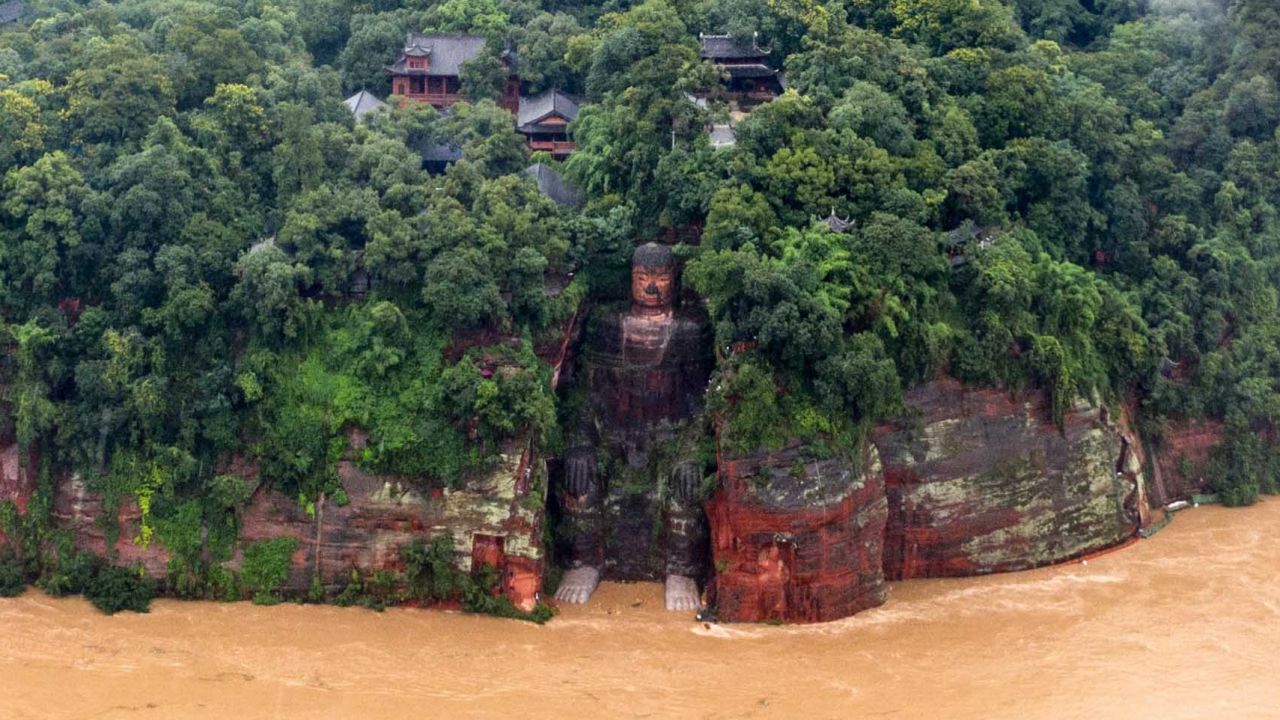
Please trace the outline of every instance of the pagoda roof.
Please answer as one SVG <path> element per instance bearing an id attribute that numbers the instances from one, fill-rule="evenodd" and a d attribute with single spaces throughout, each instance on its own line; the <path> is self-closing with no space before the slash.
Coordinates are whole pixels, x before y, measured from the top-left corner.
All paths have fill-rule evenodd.
<path id="1" fill-rule="evenodd" d="M 352 113 L 357 122 L 361 121 L 365 115 L 371 112 L 381 110 L 387 107 L 386 103 L 376 96 L 363 89 L 343 102 Z"/>
<path id="2" fill-rule="evenodd" d="M 460 76 L 462 65 L 475 58 L 484 50 L 488 41 L 484 36 L 460 34 L 436 34 L 408 33 L 400 58 L 393 64 L 385 69 L 392 74 L 410 74 L 432 76 Z M 428 69 L 423 70 L 409 70 L 404 60 L 408 57 L 429 57 Z M 515 74 L 515 55 L 510 51 L 504 51 L 502 56 L 512 74 Z"/>
<path id="3" fill-rule="evenodd" d="M 525 127 L 536 124 L 552 116 L 559 116 L 564 118 L 568 121 L 572 121 L 577 117 L 579 110 L 579 105 L 574 99 L 558 90 L 549 90 L 532 97 L 520 96 L 517 118 L 518 129 L 524 131 Z"/>
<path id="4" fill-rule="evenodd" d="M 762 49 L 757 45 L 758 34 L 754 34 L 750 39 L 738 38 L 728 34 L 718 35 L 700 34 L 702 58 L 713 60 L 722 59 L 763 58 L 769 55 L 770 51 Z"/>
<path id="5" fill-rule="evenodd" d="M 846 218 L 840 218 L 836 213 L 833 207 L 829 216 L 820 221 L 827 225 L 832 232 L 840 234 L 846 233 L 852 230 L 856 223 L 850 219 Z"/>

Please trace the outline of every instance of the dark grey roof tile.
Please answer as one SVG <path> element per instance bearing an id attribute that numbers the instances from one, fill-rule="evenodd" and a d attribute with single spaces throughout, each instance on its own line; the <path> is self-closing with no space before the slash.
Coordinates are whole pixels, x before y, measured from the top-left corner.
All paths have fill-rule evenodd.
<path id="1" fill-rule="evenodd" d="M 24 14 L 26 9 L 24 3 L 19 0 L 11 0 L 8 2 L 0 2 L 0 24 L 5 24 L 17 22 L 21 19 Z"/>
<path id="2" fill-rule="evenodd" d="M 701 58 L 708 59 L 762 58 L 768 55 L 769 51 L 759 48 L 754 37 L 749 39 L 736 38 L 730 35 L 710 35 L 704 34 L 699 36 L 702 44 Z"/>
<path id="3" fill-rule="evenodd" d="M 486 48 L 487 40 L 484 36 L 459 34 L 433 34 L 409 33 L 400 58 L 392 65 L 385 68 L 390 72 L 396 74 L 420 74 L 434 76 L 460 76 L 462 65 L 478 56 Z M 425 71 L 410 71 L 405 66 L 405 59 L 409 56 L 418 57 L 427 56 L 429 69 Z M 503 56 L 511 73 L 515 72 L 515 53 L 504 52 Z"/>
<path id="4" fill-rule="evenodd" d="M 579 105 L 573 98 L 557 90 L 549 90 L 532 97 L 521 96 L 517 116 L 517 125 L 521 127 L 537 123 L 553 115 L 558 115 L 571 122 L 576 118 L 579 111 Z"/>
<path id="5" fill-rule="evenodd" d="M 365 90 L 361 91 L 346 99 L 344 103 L 352 113 L 357 122 L 362 120 L 366 114 L 387 108 L 387 105 L 381 99 Z"/>
<path id="6" fill-rule="evenodd" d="M 583 201 L 582 193 L 574 187 L 558 172 L 554 168 L 542 163 L 537 163 L 527 168 L 524 172 L 534 179 L 543 195 L 562 205 L 570 207 L 580 207 Z"/>

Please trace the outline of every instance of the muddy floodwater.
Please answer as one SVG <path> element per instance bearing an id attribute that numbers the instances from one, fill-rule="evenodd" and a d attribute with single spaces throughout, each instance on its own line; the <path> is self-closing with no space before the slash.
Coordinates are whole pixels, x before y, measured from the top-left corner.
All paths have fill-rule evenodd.
<path id="1" fill-rule="evenodd" d="M 927 718 L 1280 718 L 1280 499 L 1246 509 L 1203 508 L 1183 513 L 1155 538 L 1083 564 L 977 579 L 895 583 L 886 606 L 837 623 L 806 627 L 708 626 L 663 611 L 659 585 L 604 585 L 589 606 L 569 608 L 547 626 L 433 611 L 401 609 L 384 612 L 311 606 L 156 602 L 150 614 L 103 616 L 81 599 L 56 600 L 35 592 L 0 603 L 0 718 L 436 718 L 440 717 Z"/>

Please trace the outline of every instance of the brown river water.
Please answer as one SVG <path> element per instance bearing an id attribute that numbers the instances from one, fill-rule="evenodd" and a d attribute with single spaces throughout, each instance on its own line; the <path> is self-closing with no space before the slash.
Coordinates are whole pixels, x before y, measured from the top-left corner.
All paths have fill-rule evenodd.
<path id="1" fill-rule="evenodd" d="M 604 585 L 587 607 L 568 608 L 547 626 L 435 611 L 400 609 L 379 613 L 357 609 L 157 601 L 150 614 L 103 616 L 81 599 L 56 600 L 35 592 L 0 602 L 0 718 L 437 718 L 444 717 L 563 718 L 1153 718 L 1280 718 L 1280 499 L 1246 509 L 1202 508 L 1184 513 L 1154 538 L 1088 562 L 1010 575 L 894 584 L 887 605 L 840 622 L 804 627 L 708 626 L 663 611 L 659 585 Z"/>

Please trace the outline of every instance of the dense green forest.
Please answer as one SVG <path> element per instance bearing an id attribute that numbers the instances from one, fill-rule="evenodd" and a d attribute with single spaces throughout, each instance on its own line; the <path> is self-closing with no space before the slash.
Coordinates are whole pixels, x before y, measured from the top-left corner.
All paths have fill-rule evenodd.
<path id="1" fill-rule="evenodd" d="M 180 552 L 193 522 L 230 530 L 250 488 L 218 470 L 234 452 L 256 458 L 264 481 L 306 504 L 342 493 L 334 466 L 354 425 L 370 433 L 362 464 L 444 487 L 487 465 L 502 442 L 522 435 L 556 446 L 556 401 L 534 349 L 557 335 L 580 299 L 617 297 L 632 246 L 667 227 L 706 222 L 701 245 L 683 248 L 686 282 L 704 298 L 715 326 L 719 365 L 711 398 L 734 448 L 780 445 L 779 430 L 842 445 L 900 409 L 903 389 L 945 373 L 974 384 L 1046 387 L 1059 414 L 1077 398 L 1136 403 L 1150 437 L 1169 419 L 1213 418 L 1226 424 L 1212 479 L 1227 501 L 1241 504 L 1277 487 L 1280 404 L 1280 7 L 1270 0 L 661 0 L 591 3 L 572 0 L 28 0 L 26 17 L 0 31 L 0 435 L 39 449 L 42 478 L 73 470 L 110 500 L 134 496 L 155 539 Z M 465 102 L 446 114 L 411 103 L 357 124 L 341 100 L 362 87 L 386 98 L 391 88 L 383 68 L 397 57 L 407 31 L 473 32 L 490 38 L 487 54 L 464 69 Z M 581 209 L 555 204 L 522 171 L 534 160 L 498 99 L 497 56 L 515 48 L 525 92 L 558 88 L 585 98 L 572 130 L 580 149 L 559 167 L 587 196 Z M 699 57 L 699 31 L 758 37 L 788 84 L 783 95 L 736 120 L 736 146 L 713 148 L 705 128 L 728 117 L 716 68 Z M 423 170 L 421 149 L 448 140 L 461 144 L 463 158 L 436 176 Z M 511 372 L 482 373 L 474 354 L 500 356 Z M 833 214 L 855 224 L 839 233 L 818 220 Z"/>

